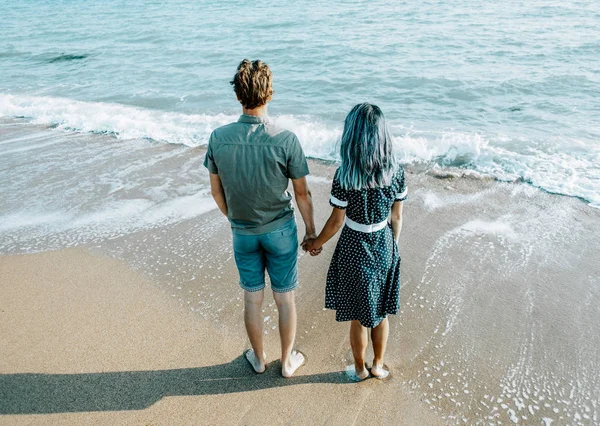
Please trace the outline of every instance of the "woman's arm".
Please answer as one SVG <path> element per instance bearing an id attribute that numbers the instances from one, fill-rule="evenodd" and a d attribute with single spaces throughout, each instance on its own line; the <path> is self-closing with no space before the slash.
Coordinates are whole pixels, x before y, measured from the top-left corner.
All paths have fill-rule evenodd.
<path id="1" fill-rule="evenodd" d="M 310 251 L 313 256 L 318 253 L 313 254 L 312 252 L 318 250 L 338 232 L 344 222 L 345 216 L 345 210 L 336 208 L 333 208 L 333 210 L 323 229 L 316 239 L 305 241 L 302 245 L 305 251 Z"/>
<path id="2" fill-rule="evenodd" d="M 400 234 L 402 227 L 402 223 L 403 201 L 398 201 L 393 203 L 391 211 L 391 222 L 394 238 L 398 243 Z"/>
<path id="3" fill-rule="evenodd" d="M 219 175 L 217 174 L 210 173 L 210 177 L 211 193 L 217 205 L 221 211 L 225 216 L 228 216 L 228 212 L 226 200 L 222 184 Z"/>

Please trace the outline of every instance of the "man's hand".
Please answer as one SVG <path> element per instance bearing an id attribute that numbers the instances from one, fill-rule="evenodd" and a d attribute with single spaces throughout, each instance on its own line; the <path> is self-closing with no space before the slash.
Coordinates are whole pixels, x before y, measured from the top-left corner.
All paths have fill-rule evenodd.
<path id="1" fill-rule="evenodd" d="M 308 240 L 312 239 L 316 239 L 317 238 L 317 234 L 315 233 L 308 233 L 304 236 L 303 241 L 303 243 Z"/>

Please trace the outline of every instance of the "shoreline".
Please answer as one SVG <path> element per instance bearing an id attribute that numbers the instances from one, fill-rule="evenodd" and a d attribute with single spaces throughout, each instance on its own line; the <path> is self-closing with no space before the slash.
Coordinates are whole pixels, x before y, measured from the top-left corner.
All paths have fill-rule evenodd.
<path id="1" fill-rule="evenodd" d="M 444 158 L 444 154 L 438 157 L 432 157 L 428 160 L 423 160 L 416 162 L 406 163 L 405 168 L 416 170 L 422 173 L 427 173 L 433 176 L 445 176 L 458 178 L 475 176 L 482 179 L 492 179 L 498 182 L 505 182 L 518 184 L 522 183 L 552 194 L 576 198 L 593 208 L 600 209 L 600 205 L 582 195 L 570 194 L 547 188 L 540 184 L 536 184 L 531 180 L 520 176 L 513 179 L 504 179 L 498 176 L 471 168 L 464 168 L 454 165 L 442 165 L 437 162 L 440 158 Z M 87 129 L 76 129 L 69 127 L 63 127 L 59 124 L 34 124 L 30 122 L 31 118 L 23 117 L 12 117 L 4 116 L 0 117 L 0 136 L 4 136 L 5 131 L 10 137 L 10 130 L 6 131 L 1 126 L 4 125 L 27 126 L 31 132 L 46 131 L 55 131 L 73 135 L 78 135 L 82 138 L 90 137 L 95 138 L 109 138 L 120 141 L 133 140 L 143 140 L 150 143 L 167 145 L 174 149 L 179 148 L 204 151 L 207 146 L 201 145 L 188 144 L 181 141 L 171 141 L 132 134 L 127 138 L 122 138 L 118 132 L 102 131 Z M 323 158 L 328 154 L 323 157 L 306 155 L 311 161 L 327 165 L 335 164 L 336 160 Z M 221 125 L 235 119 L 237 116 L 216 116 L 213 121 L 215 125 Z M 113 106 L 118 109 L 125 106 L 116 104 Z M 316 151 L 322 154 L 323 150 L 319 147 Z M 318 143 L 326 143 L 319 139 Z M 273 118 L 277 121 L 277 115 Z M 310 139 L 309 135 L 305 136 Z"/>
<path id="2" fill-rule="evenodd" d="M 82 242 L 76 249 L 66 248 L 34 254 L 0 255 L 2 311 L 2 334 L 11 338 L 0 350 L 0 423 L 171 423 L 201 422 L 246 423 L 358 423 L 403 424 L 526 423 L 542 424 L 544 418 L 559 423 L 583 424 L 599 421 L 600 408 L 593 396 L 600 385 L 597 361 L 600 357 L 600 267 L 595 260 L 600 249 L 599 211 L 571 197 L 558 197 L 525 184 L 456 176 L 434 176 L 407 168 L 409 198 L 405 205 L 405 222 L 401 238 L 402 278 L 400 315 L 390 317 L 391 329 L 386 362 L 394 371 L 393 381 L 382 383 L 372 380 L 358 384 L 345 384 L 342 371 L 351 361 L 347 324 L 335 323 L 334 313 L 323 309 L 325 275 L 336 240 L 328 244 L 321 256 L 313 258 L 300 252 L 299 270 L 297 347 L 308 355 L 309 363 L 299 371 L 296 382 L 278 379 L 276 365 L 264 376 L 253 376 L 240 357 L 247 343 L 242 320 L 242 293 L 238 285 L 227 221 L 215 209 L 108 236 L 98 233 L 96 239 L 74 238 Z M 158 146 L 161 161 L 149 167 L 147 177 L 168 169 L 178 171 L 182 181 L 175 181 L 176 188 L 196 177 L 203 186 L 203 173 L 187 177 L 181 170 L 193 171 L 202 159 L 204 151 Z M 319 230 L 329 215 L 328 195 L 335 164 L 311 161 L 310 185 L 315 203 L 315 218 Z M 278 356 L 277 313 L 269 290 L 264 305 L 267 356 L 271 361 Z M 210 394 L 207 383 L 224 379 L 212 366 L 223 366 L 230 381 L 218 386 L 219 394 Z M 39 391 L 57 385 L 79 405 Z M 119 191 L 121 201 L 139 194 L 136 187 L 133 192 Z M 122 391 L 127 395 L 124 405 L 118 405 Z"/>

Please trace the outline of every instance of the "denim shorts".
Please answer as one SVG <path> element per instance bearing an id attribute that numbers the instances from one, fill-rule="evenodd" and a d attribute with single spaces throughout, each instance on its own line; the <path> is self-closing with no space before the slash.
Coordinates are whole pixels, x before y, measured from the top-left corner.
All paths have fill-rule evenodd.
<path id="1" fill-rule="evenodd" d="M 297 262 L 298 254 L 298 244 L 297 226 L 293 218 L 279 229 L 265 234 L 253 235 L 240 234 L 233 231 L 233 244 L 235 260 L 240 276 L 240 286 L 245 290 L 251 292 L 259 291 L 265 288 L 265 268 L 269 274 L 272 290 L 281 293 L 288 292 L 295 289 L 298 284 Z"/>

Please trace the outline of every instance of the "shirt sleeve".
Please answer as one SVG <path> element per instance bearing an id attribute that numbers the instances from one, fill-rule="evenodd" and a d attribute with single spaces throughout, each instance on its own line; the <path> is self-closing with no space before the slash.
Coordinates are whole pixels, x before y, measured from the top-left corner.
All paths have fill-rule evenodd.
<path id="1" fill-rule="evenodd" d="M 405 179 L 405 175 L 403 167 L 400 166 L 400 168 L 398 172 L 396 177 L 398 180 L 398 191 L 395 197 L 395 201 L 403 201 L 407 199 L 407 188 Z"/>
<path id="2" fill-rule="evenodd" d="M 293 135 L 292 140 L 289 146 L 288 152 L 287 165 L 287 173 L 289 178 L 293 179 L 297 179 L 305 176 L 309 174 L 309 170 L 307 161 L 299 141 L 295 135 Z"/>
<path id="3" fill-rule="evenodd" d="M 340 209 L 346 209 L 348 202 L 348 191 L 342 188 L 339 181 L 338 176 L 339 169 L 335 174 L 333 180 L 331 194 L 329 202 L 331 206 Z"/>
<path id="4" fill-rule="evenodd" d="M 216 164 L 214 159 L 213 144 L 213 138 L 212 133 L 209 139 L 207 151 L 205 156 L 204 165 L 209 171 L 210 173 L 214 174 L 218 174 L 218 168 Z"/>

